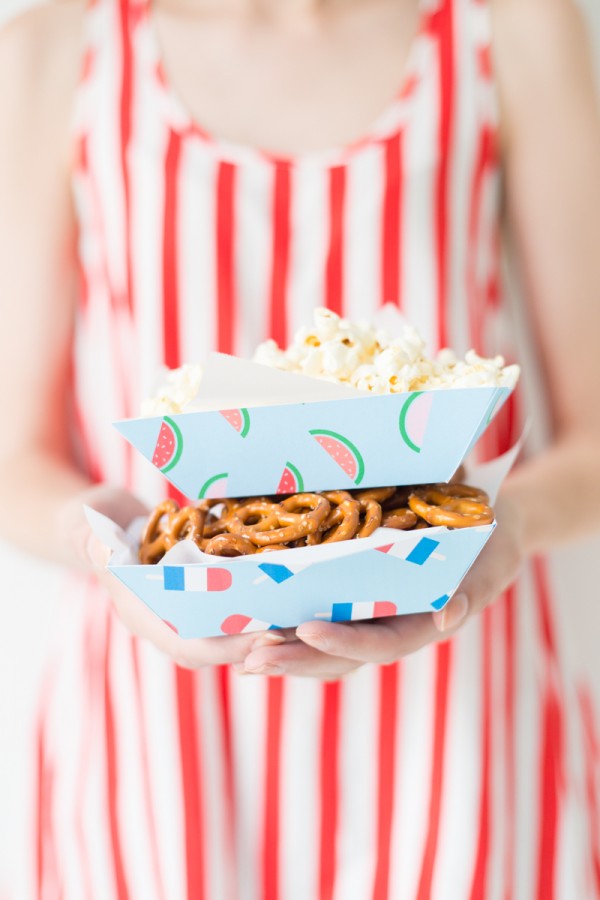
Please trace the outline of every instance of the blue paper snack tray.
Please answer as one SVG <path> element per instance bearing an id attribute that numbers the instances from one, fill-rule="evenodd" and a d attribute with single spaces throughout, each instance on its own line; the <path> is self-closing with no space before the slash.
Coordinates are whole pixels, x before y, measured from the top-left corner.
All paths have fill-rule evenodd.
<path id="1" fill-rule="evenodd" d="M 440 528 L 404 532 L 380 527 L 368 538 L 234 558 L 206 556 L 190 540 L 177 543 L 157 565 L 139 565 L 137 553 L 143 522 L 133 522 L 128 534 L 98 512 L 87 510 L 89 522 L 97 537 L 114 550 L 107 568 L 183 638 L 197 638 L 296 626 L 311 619 L 343 621 L 439 610 L 444 607 L 494 531 L 495 524 L 452 530 Z M 519 450 L 518 444 L 511 452 L 467 475 L 468 481 L 487 490 L 493 502 L 499 486 Z"/>
<path id="2" fill-rule="evenodd" d="M 512 391 L 503 387 L 476 387 L 381 395 L 366 394 L 322 381 L 215 354 L 207 368 L 205 410 L 154 417 L 131 419 L 114 423 L 122 435 L 188 498 L 229 497 L 448 481 Z M 221 387 L 222 396 L 215 396 L 215 382 Z M 236 406 L 228 405 L 235 396 Z"/>

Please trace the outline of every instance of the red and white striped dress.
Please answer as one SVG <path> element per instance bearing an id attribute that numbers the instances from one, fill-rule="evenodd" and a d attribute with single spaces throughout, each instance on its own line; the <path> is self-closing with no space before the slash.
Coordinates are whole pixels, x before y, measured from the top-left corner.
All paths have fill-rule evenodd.
<path id="1" fill-rule="evenodd" d="M 101 590 L 89 581 L 73 582 L 74 610 L 46 690 L 39 732 L 39 801 L 36 882 L 43 900 L 451 900 L 588 900 L 600 896 L 599 748 L 588 695 L 573 686 L 559 641 L 546 563 L 535 559 L 512 590 L 449 642 L 430 647 L 395 665 L 365 666 L 342 682 L 238 676 L 223 666 L 194 672 L 179 669 L 120 625 Z M 197 360 L 212 348 L 244 356 L 269 335 L 283 344 L 320 304 L 354 318 L 368 318 L 384 301 L 398 304 L 431 346 L 511 353 L 511 329 L 499 283 L 497 111 L 490 57 L 489 9 L 485 0 L 421 0 L 420 26 L 398 94 L 361 142 L 297 158 L 279 158 L 208 135 L 190 116 L 164 75 L 147 0 L 95 0 L 87 13 L 85 62 L 76 108 L 77 161 L 74 188 L 79 219 L 82 286 L 74 343 L 74 396 L 86 466 L 94 477 L 127 486 L 152 503 L 165 494 L 164 479 L 113 432 L 111 421 L 136 414 L 159 366 Z M 487 453 L 504 449 L 519 431 L 520 409 L 513 403 L 488 440 Z"/>

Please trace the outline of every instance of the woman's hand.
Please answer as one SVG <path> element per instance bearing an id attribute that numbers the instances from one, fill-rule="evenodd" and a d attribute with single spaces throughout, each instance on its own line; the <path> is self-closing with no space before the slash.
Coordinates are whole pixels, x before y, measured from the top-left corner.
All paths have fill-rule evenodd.
<path id="1" fill-rule="evenodd" d="M 68 501 L 61 513 L 61 521 L 77 557 L 88 571 L 92 570 L 101 584 L 106 588 L 113 606 L 121 620 L 132 634 L 149 641 L 178 665 L 188 668 L 197 668 L 207 665 L 241 663 L 250 652 L 257 637 L 256 633 L 200 639 L 182 639 L 127 588 L 106 568 L 112 551 L 95 537 L 86 520 L 83 509 L 86 505 L 107 516 L 123 528 L 127 527 L 134 518 L 148 514 L 147 508 L 135 497 L 126 491 L 101 485 L 81 492 Z"/>
<path id="2" fill-rule="evenodd" d="M 520 511 L 506 495 L 495 506 L 498 525 L 489 542 L 453 597 L 443 610 L 435 613 L 389 617 L 368 622 L 336 623 L 313 621 L 303 624 L 293 633 L 282 634 L 280 638 L 290 635 L 290 639 L 273 645 L 272 633 L 256 639 L 254 647 L 242 666 L 235 666 L 238 672 L 274 675 L 286 674 L 331 679 L 342 677 L 365 663 L 388 664 L 408 655 L 428 644 L 451 637 L 468 618 L 479 613 L 499 596 L 515 579 L 524 557 Z"/>

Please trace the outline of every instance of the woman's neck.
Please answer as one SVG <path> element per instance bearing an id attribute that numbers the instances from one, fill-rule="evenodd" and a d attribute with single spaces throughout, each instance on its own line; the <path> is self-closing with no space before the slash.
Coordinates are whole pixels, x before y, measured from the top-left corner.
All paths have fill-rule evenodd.
<path id="1" fill-rule="evenodd" d="M 180 7 L 184 6 L 206 15 L 217 14 L 221 16 L 229 15 L 241 19 L 287 24 L 310 22 L 318 19 L 338 8 L 348 10 L 363 4 L 366 0 L 166 0 Z"/>

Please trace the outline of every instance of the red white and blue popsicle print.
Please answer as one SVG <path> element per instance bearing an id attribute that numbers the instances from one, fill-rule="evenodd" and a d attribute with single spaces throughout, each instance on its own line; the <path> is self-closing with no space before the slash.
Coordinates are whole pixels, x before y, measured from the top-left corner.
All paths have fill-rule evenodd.
<path id="1" fill-rule="evenodd" d="M 161 566 L 163 575 L 164 591 L 204 592 L 220 592 L 228 590 L 232 584 L 232 574 L 228 569 L 209 566 Z"/>
<path id="2" fill-rule="evenodd" d="M 336 603 L 332 604 L 331 611 L 319 613 L 316 613 L 315 618 L 336 622 L 376 618 L 396 615 L 397 611 L 397 605 L 390 601 L 375 601 L 371 602 L 365 601 L 364 602 L 346 603 Z"/>
<path id="3" fill-rule="evenodd" d="M 221 624 L 221 629 L 224 634 L 231 635 L 269 630 L 278 630 L 278 626 L 241 614 L 234 614 L 227 617 Z"/>

